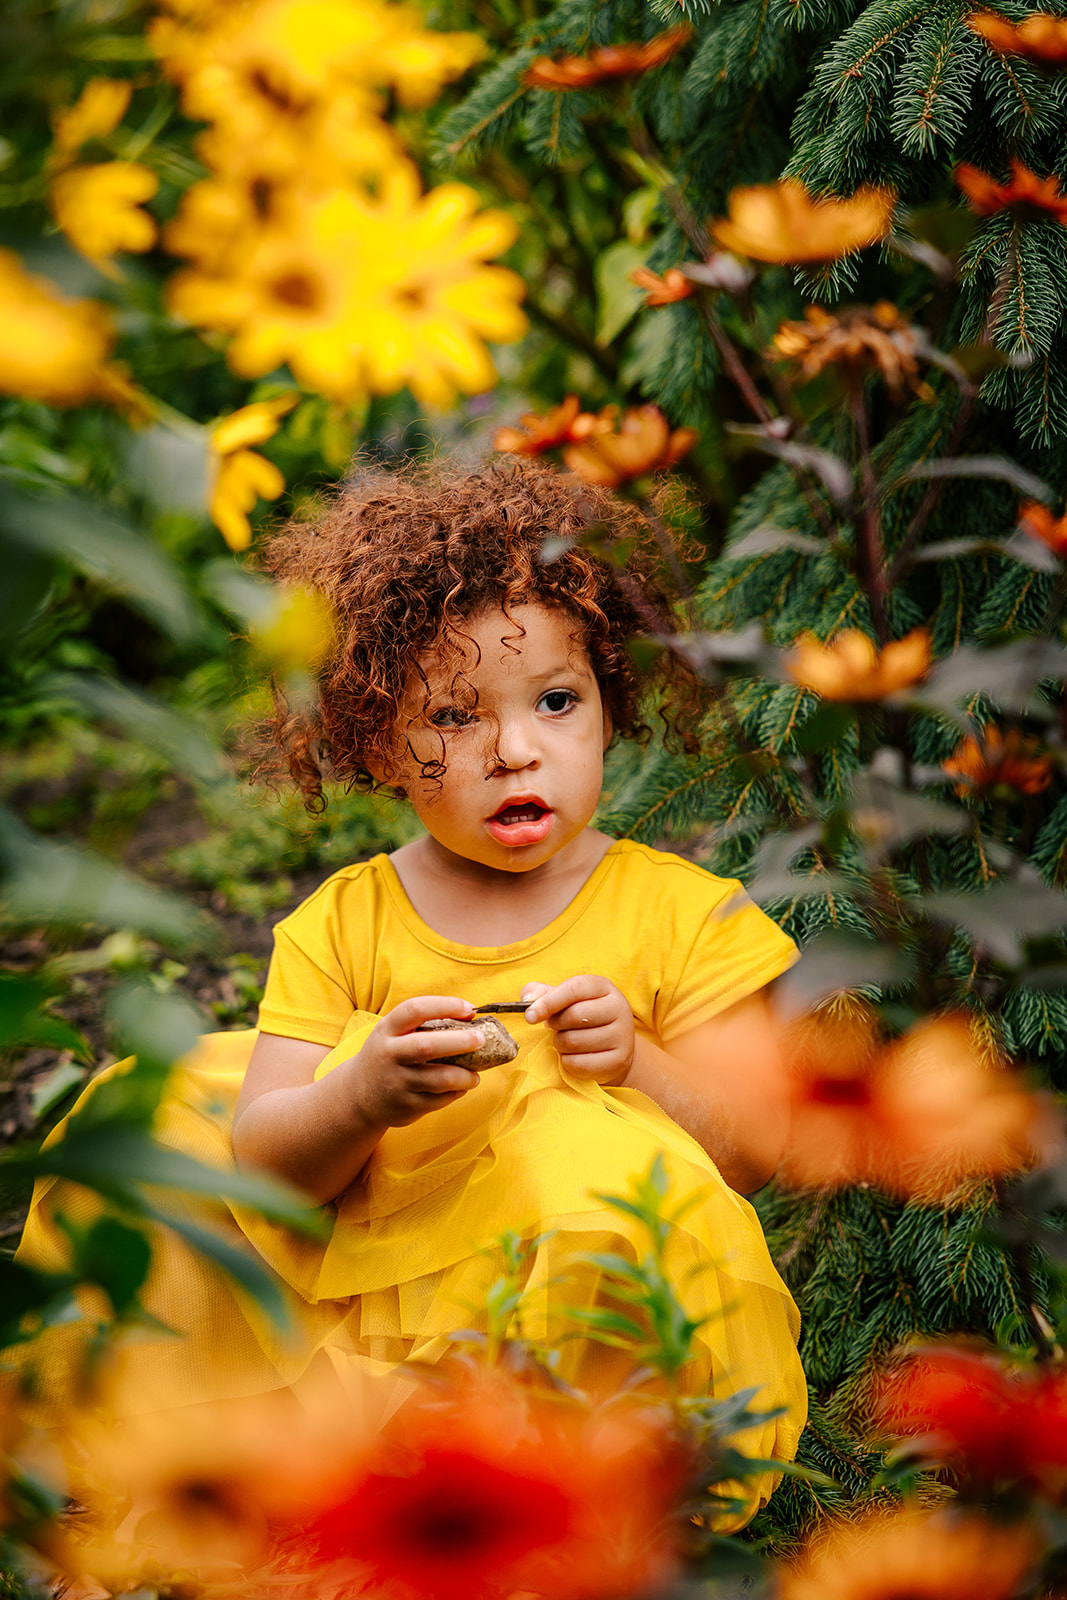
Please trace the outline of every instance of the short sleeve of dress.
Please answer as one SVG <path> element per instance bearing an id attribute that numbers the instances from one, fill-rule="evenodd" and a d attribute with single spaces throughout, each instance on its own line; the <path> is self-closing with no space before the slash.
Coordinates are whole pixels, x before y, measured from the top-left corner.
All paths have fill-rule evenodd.
<path id="1" fill-rule="evenodd" d="M 750 899 L 736 880 L 712 880 L 726 891 L 699 920 L 696 934 L 682 961 L 674 987 L 660 996 L 659 1032 L 665 1043 L 680 1037 L 766 985 L 799 958 L 795 943 Z"/>
<path id="2" fill-rule="evenodd" d="M 331 1047 L 339 1042 L 358 1003 L 352 975 L 364 965 L 362 946 L 366 928 L 363 903 L 366 898 L 365 872 L 347 868 L 326 881 L 312 896 L 274 927 L 274 948 L 258 1019 L 260 1030 Z"/>

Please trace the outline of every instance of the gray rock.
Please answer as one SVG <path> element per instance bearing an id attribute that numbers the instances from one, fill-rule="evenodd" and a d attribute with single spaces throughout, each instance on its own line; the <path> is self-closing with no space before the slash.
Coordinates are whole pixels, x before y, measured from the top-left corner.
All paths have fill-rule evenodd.
<path id="1" fill-rule="evenodd" d="M 463 1030 L 476 1027 L 484 1032 L 485 1042 L 481 1047 L 472 1051 L 446 1057 L 436 1058 L 434 1064 L 444 1064 L 456 1062 L 472 1070 L 480 1070 L 508 1062 L 517 1056 L 519 1047 L 510 1032 L 498 1018 L 492 1015 L 481 1015 L 469 1022 L 452 1019 L 437 1019 L 421 1024 L 416 1031 L 446 1031 Z"/>

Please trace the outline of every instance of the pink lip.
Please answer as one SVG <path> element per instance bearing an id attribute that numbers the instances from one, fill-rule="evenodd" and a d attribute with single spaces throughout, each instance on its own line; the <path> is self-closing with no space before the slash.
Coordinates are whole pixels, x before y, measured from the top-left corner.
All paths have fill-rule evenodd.
<path id="1" fill-rule="evenodd" d="M 554 824 L 554 814 L 537 795 L 515 795 L 508 798 L 487 821 L 488 832 L 500 843 L 512 847 L 519 847 L 539 843 L 547 837 Z M 500 814 L 511 807 L 530 805 L 541 807 L 542 815 L 535 820 L 504 822 L 500 820 Z"/>

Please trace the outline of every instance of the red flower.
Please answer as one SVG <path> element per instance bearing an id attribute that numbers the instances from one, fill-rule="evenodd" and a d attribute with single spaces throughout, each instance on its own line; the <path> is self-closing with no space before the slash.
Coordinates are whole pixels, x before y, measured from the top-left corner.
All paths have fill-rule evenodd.
<path id="1" fill-rule="evenodd" d="M 534 1416 L 475 1393 L 444 1411 L 419 1406 L 403 1411 L 383 1433 L 365 1465 L 304 1528 L 305 1547 L 315 1562 L 357 1564 L 362 1581 L 385 1587 L 399 1600 L 481 1600 L 528 1590 L 553 1594 L 554 1600 L 596 1600 L 649 1588 L 672 1564 L 667 1512 L 678 1483 L 660 1435 L 635 1423 L 589 1419 L 580 1427 Z"/>
<path id="2" fill-rule="evenodd" d="M 972 210 L 981 216 L 990 216 L 1010 209 L 1020 221 L 1051 219 L 1067 225 L 1067 197 L 1059 192 L 1060 180 L 1055 174 L 1042 178 L 1013 158 L 1011 180 L 1006 184 L 1000 184 L 979 169 L 967 163 L 960 163 L 955 170 L 955 181 L 968 200 Z"/>
<path id="3" fill-rule="evenodd" d="M 930 1452 L 951 1465 L 974 1485 L 1024 1484 L 1050 1494 L 1061 1494 L 1067 1480 L 1067 1386 L 1062 1373 L 1011 1375 L 996 1360 L 974 1351 L 949 1347 L 915 1356 L 889 1377 L 879 1408 L 883 1423 L 893 1434 L 921 1434 Z"/>
<path id="4" fill-rule="evenodd" d="M 693 30 L 689 24 L 681 24 L 663 32 L 644 44 L 627 43 L 596 48 L 586 57 L 570 55 L 557 60 L 547 56 L 537 57 L 524 73 L 523 81 L 526 86 L 561 91 L 568 91 L 593 86 L 609 79 L 640 75 L 661 65 L 689 41 Z"/>
<path id="5" fill-rule="evenodd" d="M 564 444 L 575 443 L 612 431 L 616 407 L 606 407 L 598 415 L 581 411 L 578 396 L 571 394 L 561 404 L 548 411 L 543 417 L 535 413 L 527 413 L 520 418 L 521 428 L 507 426 L 500 428 L 494 436 L 493 447 L 498 451 L 523 455 L 538 455 Z"/>
<path id="6" fill-rule="evenodd" d="M 1058 556 L 1067 559 L 1067 515 L 1056 519 L 1050 510 L 1039 502 L 1027 502 L 1021 508 L 1018 519 L 1021 530 L 1028 536 L 1044 544 Z"/>
<path id="7" fill-rule="evenodd" d="M 697 438 L 696 430 L 682 427 L 671 432 L 667 420 L 654 404 L 626 410 L 617 432 L 606 433 L 563 451 L 564 460 L 571 471 L 588 482 L 611 489 L 648 474 L 669 468 L 691 449 Z"/>
<path id="8" fill-rule="evenodd" d="M 992 12 L 981 11 L 967 19 L 967 26 L 1001 54 L 1019 55 L 1039 65 L 1051 67 L 1067 67 L 1067 18 L 1036 11 L 1016 25 Z"/>
<path id="9" fill-rule="evenodd" d="M 690 296 L 695 292 L 696 284 L 676 268 L 670 268 L 662 278 L 646 267 L 641 267 L 630 273 L 630 280 L 646 292 L 645 304 L 649 307 L 656 307 L 674 303 Z"/>

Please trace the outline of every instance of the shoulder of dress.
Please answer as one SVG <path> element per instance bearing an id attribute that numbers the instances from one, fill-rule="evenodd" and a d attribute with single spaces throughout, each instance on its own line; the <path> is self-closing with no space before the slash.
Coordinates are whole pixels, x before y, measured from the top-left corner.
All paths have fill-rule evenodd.
<path id="1" fill-rule="evenodd" d="M 290 913 L 275 924 L 275 928 L 284 928 L 292 922 L 301 920 L 307 914 L 322 915 L 331 907 L 351 896 L 375 894 L 383 887 L 383 863 L 388 859 L 383 853 L 366 860 L 351 864 L 332 873 Z"/>
<path id="2" fill-rule="evenodd" d="M 660 850 L 632 840 L 619 840 L 611 849 L 624 869 L 627 877 L 632 880 L 639 876 L 658 885 L 661 891 L 670 884 L 680 894 L 696 894 L 706 901 L 710 897 L 717 904 L 745 891 L 739 879 L 718 876 L 697 863 L 674 853 Z"/>

